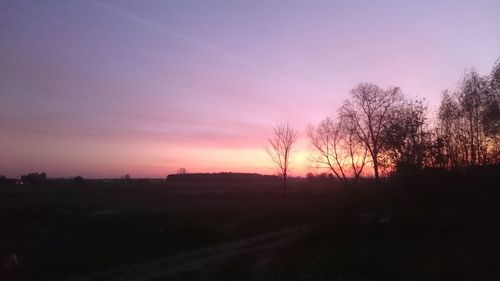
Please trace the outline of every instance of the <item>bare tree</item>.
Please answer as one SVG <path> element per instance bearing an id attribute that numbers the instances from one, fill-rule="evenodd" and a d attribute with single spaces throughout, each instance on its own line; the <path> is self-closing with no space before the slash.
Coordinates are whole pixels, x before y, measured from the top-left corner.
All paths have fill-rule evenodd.
<path id="1" fill-rule="evenodd" d="M 483 128 L 481 122 L 481 118 L 487 93 L 486 84 L 486 79 L 480 76 L 478 72 L 474 70 L 466 72 L 460 87 L 458 99 L 462 110 L 462 116 L 467 122 L 465 129 L 468 138 L 469 152 L 470 152 L 467 156 L 467 161 L 469 165 L 474 165 L 483 164 L 485 159 L 484 155 L 486 150 Z"/>
<path id="2" fill-rule="evenodd" d="M 461 140 L 460 128 L 458 127 L 460 115 L 460 106 L 457 101 L 456 97 L 445 90 L 442 96 L 441 103 L 438 114 L 437 133 L 437 138 L 436 143 L 439 149 L 437 155 L 439 158 L 437 162 L 438 166 L 450 169 L 450 168 L 460 166 L 461 162 L 460 151 L 459 149 Z"/>
<path id="3" fill-rule="evenodd" d="M 405 168 L 415 168 L 419 169 L 423 168 L 425 164 L 429 162 L 428 159 L 427 151 L 430 146 L 430 133 L 426 128 L 426 114 L 427 108 L 421 100 L 410 100 L 402 103 L 396 108 L 389 121 L 389 125 L 386 128 L 385 143 L 384 152 L 392 164 L 395 164 L 395 168 L 399 170 Z"/>
<path id="4" fill-rule="evenodd" d="M 403 98 L 400 89 L 396 87 L 389 88 L 385 90 L 373 84 L 367 83 L 361 83 L 351 91 L 351 99 L 346 101 L 340 110 L 341 117 L 349 123 L 348 127 L 352 128 L 356 136 L 366 147 L 372 159 L 375 179 L 379 181 L 379 167 L 380 161 L 379 156 L 385 144 L 385 130 L 388 124 L 394 109 Z"/>
<path id="5" fill-rule="evenodd" d="M 289 169 L 290 162 L 292 149 L 298 138 L 298 129 L 295 128 L 287 123 L 284 124 L 280 124 L 274 127 L 272 136 L 268 136 L 269 145 L 266 149 L 266 151 L 271 158 L 274 163 L 279 167 L 281 174 L 283 178 L 283 194 L 286 201 L 287 195 L 287 176 Z"/>
<path id="6" fill-rule="evenodd" d="M 488 140 L 488 147 L 491 148 L 490 159 L 490 163 L 500 163 L 500 59 L 498 59 L 495 64 L 491 72 L 489 80 L 489 87 L 488 96 L 486 103 L 485 110 L 483 111 L 482 122 L 485 130 L 485 134 Z"/>
<path id="7" fill-rule="evenodd" d="M 444 167 L 452 168 L 475 165 L 481 165 L 498 163 L 500 151 L 499 147 L 500 139 L 500 93 L 498 89 L 500 73 L 498 64 L 489 76 L 481 76 L 474 69 L 466 72 L 458 90 L 452 95 L 444 93 L 439 111 L 437 131 L 438 131 L 438 139 L 441 143 L 441 154 L 443 158 Z"/>
<path id="8" fill-rule="evenodd" d="M 350 186 L 352 181 L 352 186 L 356 185 L 366 163 L 367 150 L 362 143 L 358 141 L 351 128 L 344 126 L 342 122 L 334 120 L 330 118 L 326 118 L 316 127 L 309 127 L 307 133 L 316 153 L 314 161 L 322 167 L 328 168 L 337 178 L 346 187 Z"/>

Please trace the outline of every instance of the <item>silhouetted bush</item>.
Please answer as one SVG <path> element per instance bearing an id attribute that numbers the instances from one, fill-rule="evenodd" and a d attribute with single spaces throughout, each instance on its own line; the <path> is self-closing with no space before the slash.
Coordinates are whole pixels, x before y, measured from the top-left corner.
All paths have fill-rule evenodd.
<path id="1" fill-rule="evenodd" d="M 8 184 L 8 180 L 5 176 L 1 175 L 0 178 L 0 186 L 4 186 Z"/>
<path id="2" fill-rule="evenodd" d="M 128 174 L 125 175 L 121 177 L 121 181 L 124 182 L 128 183 L 132 182 L 132 179 L 130 175 Z"/>
<path id="3" fill-rule="evenodd" d="M 25 175 L 21 176 L 21 179 L 24 183 L 29 184 L 42 184 L 47 182 L 47 177 L 46 173 L 42 172 L 43 173 L 38 173 L 34 172 L 36 173 L 32 173 Z"/>
<path id="4" fill-rule="evenodd" d="M 306 175 L 306 179 L 307 181 L 312 183 L 325 182 L 334 182 L 332 181 L 338 182 L 338 179 L 334 177 L 335 176 L 331 173 L 327 173 L 323 172 L 324 173 L 317 174 L 309 173 Z"/>
<path id="5" fill-rule="evenodd" d="M 75 184 L 83 184 L 85 183 L 85 179 L 84 178 L 80 176 L 77 176 L 73 178 L 72 181 Z"/>

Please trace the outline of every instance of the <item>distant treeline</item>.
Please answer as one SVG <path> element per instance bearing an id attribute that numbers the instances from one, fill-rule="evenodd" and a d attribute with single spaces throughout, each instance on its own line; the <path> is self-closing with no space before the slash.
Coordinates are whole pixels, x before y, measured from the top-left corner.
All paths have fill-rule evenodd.
<path id="1" fill-rule="evenodd" d="M 19 179 L 15 178 L 8 178 L 0 175 L 0 186 L 25 185 L 39 185 L 54 184 L 59 185 L 74 184 L 78 185 L 87 184 L 113 184 L 117 183 L 121 184 L 134 183 L 158 183 L 166 181 L 170 183 L 214 183 L 237 182 L 265 182 L 280 181 L 280 177 L 272 175 L 264 175 L 256 173 L 235 173 L 231 172 L 211 173 L 188 173 L 172 174 L 163 179 L 132 178 L 128 175 L 119 178 L 109 179 L 86 179 L 80 176 L 78 176 L 71 178 L 49 178 L 46 173 L 33 172 L 22 176 Z"/>
<path id="2" fill-rule="evenodd" d="M 170 183 L 183 183 L 190 182 L 194 183 L 207 182 L 246 182 L 281 181 L 281 178 L 277 176 L 266 175 L 262 175 L 257 173 L 238 173 L 224 172 L 222 173 L 194 173 L 176 174 L 172 174 L 167 176 L 166 181 Z"/>
<path id="3" fill-rule="evenodd" d="M 65 185 L 69 184 L 76 185 L 103 184 L 116 184 L 151 183 L 155 183 L 155 184 L 164 182 L 164 179 L 160 178 L 131 178 L 130 175 L 126 175 L 119 178 L 88 179 L 79 176 L 67 178 L 49 178 L 45 172 L 33 172 L 21 176 L 20 178 L 7 178 L 6 176 L 0 175 L 0 186 L 27 185 L 33 185 L 37 186 L 46 185 Z"/>
<path id="4" fill-rule="evenodd" d="M 10 185 L 31 184 L 42 184 L 48 182 L 48 178 L 46 173 L 44 172 L 41 173 L 35 172 L 20 176 L 20 179 L 12 178 L 8 178 L 2 175 L 0 175 L 0 186 L 6 185 Z"/>

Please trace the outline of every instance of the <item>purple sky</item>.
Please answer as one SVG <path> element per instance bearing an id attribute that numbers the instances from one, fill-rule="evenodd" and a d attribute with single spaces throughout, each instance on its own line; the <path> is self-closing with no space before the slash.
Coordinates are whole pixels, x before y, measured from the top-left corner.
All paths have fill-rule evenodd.
<path id="1" fill-rule="evenodd" d="M 133 177 L 162 177 L 183 167 L 190 171 L 237 171 L 273 173 L 275 169 L 265 153 L 266 135 L 276 123 L 288 121 L 302 129 L 332 114 L 348 96 L 349 90 L 362 81 L 373 82 L 383 86 L 400 86 L 406 95 L 426 98 L 431 108 L 437 107 L 442 89 L 454 89 L 465 69 L 472 66 L 483 74 L 487 74 L 500 54 L 500 1 L 494 1 L 385 1 L 90 1 L 0 1 L 0 174 L 16 177 L 27 172 L 44 171 L 50 176 L 118 177 L 128 173 Z M 298 175 L 308 171 L 306 139 L 302 139 L 293 172 Z"/>

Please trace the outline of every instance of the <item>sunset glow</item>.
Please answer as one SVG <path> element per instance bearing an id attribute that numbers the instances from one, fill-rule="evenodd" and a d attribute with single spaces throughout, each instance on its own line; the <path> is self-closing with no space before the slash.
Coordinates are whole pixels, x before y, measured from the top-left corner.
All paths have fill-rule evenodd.
<path id="1" fill-rule="evenodd" d="M 399 1 L 261 1 L 152 1 L 145 5 L 139 1 L 90 1 L 5 1 L 0 4 L 0 167 L 0 173 L 13 178 L 32 171 L 42 171 L 53 177 L 118 177 L 128 174 L 134 177 L 162 177 L 183 167 L 190 172 L 251 172 L 274 174 L 278 171 L 265 153 L 266 138 L 276 123 L 289 122 L 301 130 L 291 170 L 292 175 L 305 175 L 308 171 L 318 172 L 310 162 L 309 145 L 304 129 L 335 113 L 355 85 L 362 81 L 374 81 L 383 86 L 400 86 L 406 95 L 425 98 L 434 112 L 444 89 L 454 89 L 466 68 L 473 66 L 481 73 L 489 71 L 499 54 L 500 1 L 419 1 L 403 4 Z"/>

